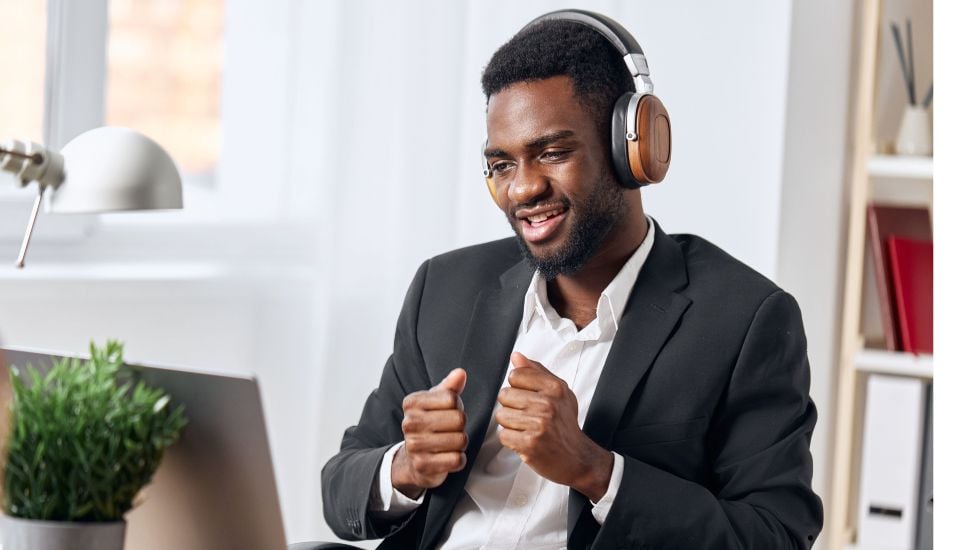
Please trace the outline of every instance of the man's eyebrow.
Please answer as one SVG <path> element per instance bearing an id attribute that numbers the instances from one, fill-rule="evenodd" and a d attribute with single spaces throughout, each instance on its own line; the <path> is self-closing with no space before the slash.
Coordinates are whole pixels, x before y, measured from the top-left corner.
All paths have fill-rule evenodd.
<path id="1" fill-rule="evenodd" d="M 542 149 L 559 141 L 570 138 L 575 137 L 575 132 L 571 130 L 564 130 L 544 135 L 539 137 L 527 143 L 526 148 L 531 150 Z M 506 157 L 510 156 L 505 150 L 497 148 L 487 147 L 484 152 L 484 156 L 489 159 L 493 158 Z"/>
<path id="2" fill-rule="evenodd" d="M 575 132 L 570 130 L 564 130 L 544 135 L 529 142 L 526 147 L 529 149 L 541 149 L 561 140 L 567 139 L 575 136 Z"/>

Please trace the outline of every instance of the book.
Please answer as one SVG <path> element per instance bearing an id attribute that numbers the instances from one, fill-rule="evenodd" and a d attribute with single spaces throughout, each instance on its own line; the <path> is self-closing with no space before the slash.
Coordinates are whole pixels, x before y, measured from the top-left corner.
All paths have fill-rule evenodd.
<path id="1" fill-rule="evenodd" d="M 895 296 L 887 247 L 889 235 L 895 235 L 899 237 L 922 240 L 932 240 L 932 229 L 929 210 L 925 208 L 870 204 L 868 208 L 868 224 L 870 247 L 872 254 L 886 348 L 891 351 L 897 351 L 902 349 L 896 313 Z"/>
<path id="2" fill-rule="evenodd" d="M 932 354 L 933 348 L 933 241 L 909 239 L 890 234 L 888 241 L 888 248 L 892 272 L 893 286 L 896 309 L 896 320 L 898 324 L 901 350 L 908 352 Z"/>
<path id="3" fill-rule="evenodd" d="M 924 417 L 926 410 L 926 387 L 920 379 L 889 375 L 873 374 L 868 377 L 859 483 L 858 534 L 857 546 L 863 549 L 894 550 L 914 550 L 917 539 L 921 469 L 924 449 Z"/>

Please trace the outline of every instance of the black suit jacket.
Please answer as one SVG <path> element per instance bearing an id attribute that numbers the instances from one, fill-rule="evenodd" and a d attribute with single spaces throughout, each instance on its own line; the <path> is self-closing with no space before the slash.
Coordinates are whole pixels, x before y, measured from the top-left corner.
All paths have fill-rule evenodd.
<path id="1" fill-rule="evenodd" d="M 588 499 L 571 490 L 568 511 L 568 549 L 777 549 L 810 547 L 822 526 L 821 502 L 811 489 L 812 459 L 808 448 L 817 413 L 808 395 L 810 373 L 800 312 L 794 299 L 774 284 L 703 239 L 688 235 L 667 235 L 657 225 L 655 243 L 637 279 L 593 396 L 583 431 L 603 447 L 624 456 L 624 471 L 617 497 L 602 527 L 593 519 Z M 521 320 L 524 296 L 532 275 L 512 238 L 450 252 L 422 264 L 407 294 L 397 326 L 393 352 L 386 365 L 378 388 L 368 397 L 358 425 L 346 430 L 340 452 L 322 468 L 324 516 L 335 533 L 344 539 L 386 538 L 380 548 L 423 549 L 435 547 L 460 496 L 485 434 Z M 427 494 L 421 507 L 400 523 L 384 523 L 367 515 L 369 496 L 385 450 L 403 439 L 401 402 L 407 394 L 437 385 L 455 366 L 467 369 L 468 381 L 463 395 L 469 439 L 467 467 Z"/>

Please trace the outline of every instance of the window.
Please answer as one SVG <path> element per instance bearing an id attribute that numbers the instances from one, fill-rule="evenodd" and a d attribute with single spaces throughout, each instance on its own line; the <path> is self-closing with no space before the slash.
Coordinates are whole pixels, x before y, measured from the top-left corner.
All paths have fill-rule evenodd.
<path id="1" fill-rule="evenodd" d="M 0 139 L 15 138 L 43 142 L 44 82 L 46 43 L 46 0 L 0 0 L 0 50 L 4 57 L 4 80 L 0 90 Z"/>
<path id="2" fill-rule="evenodd" d="M 183 173 L 192 180 L 201 175 L 211 175 L 217 165 L 220 149 L 220 101 L 223 48 L 224 9 L 222 0 L 111 0 L 109 8 L 106 87 L 106 125 L 131 127 L 156 140 L 173 156 Z"/>
<path id="3" fill-rule="evenodd" d="M 292 73 L 295 4 L 253 0 L 0 0 L 0 49 L 5 55 L 5 82 L 0 88 L 0 137 L 29 138 L 58 150 L 80 133 L 102 125 L 129 126 L 153 138 L 172 155 L 183 177 L 184 210 L 62 217 L 53 215 L 38 222 L 37 242 L 62 238 L 92 242 L 88 255 L 96 258 L 101 251 L 100 240 L 134 231 L 164 234 L 173 224 L 193 228 L 198 234 L 218 239 L 224 226 L 275 223 L 289 205 L 290 160 L 297 154 L 290 148 L 291 90 L 296 83 Z M 0 241 L 19 241 L 33 195 L 0 180 Z M 175 242 L 157 254 L 181 257 L 183 249 Z"/>

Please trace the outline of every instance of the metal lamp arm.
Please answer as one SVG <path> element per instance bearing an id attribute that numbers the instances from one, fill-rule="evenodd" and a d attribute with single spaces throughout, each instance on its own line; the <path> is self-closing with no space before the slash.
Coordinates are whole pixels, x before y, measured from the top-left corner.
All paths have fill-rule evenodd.
<path id="1" fill-rule="evenodd" d="M 27 227 L 15 266 L 22 269 L 25 264 L 25 258 L 44 194 L 47 188 L 57 188 L 64 180 L 64 161 L 63 156 L 56 152 L 48 150 L 36 143 L 17 140 L 11 140 L 0 146 L 0 169 L 14 173 L 17 177 L 22 187 L 35 180 L 38 185 L 38 192 L 33 204 Z"/>

